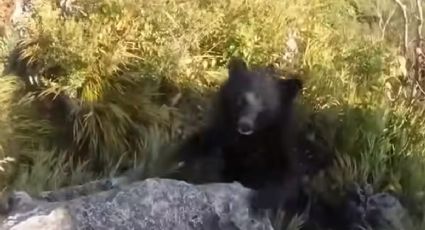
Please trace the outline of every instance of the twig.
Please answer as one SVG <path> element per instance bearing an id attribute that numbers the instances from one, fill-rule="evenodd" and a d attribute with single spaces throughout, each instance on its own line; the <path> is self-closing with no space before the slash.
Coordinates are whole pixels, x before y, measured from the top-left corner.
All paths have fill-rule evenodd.
<path id="1" fill-rule="evenodd" d="M 420 47 L 422 40 L 422 34 L 423 18 L 422 1 L 423 0 L 417 0 L 416 3 L 417 3 L 418 17 L 419 15 L 418 20 L 417 37 L 417 42 L 418 40 L 417 47 Z"/>
<path id="2" fill-rule="evenodd" d="M 404 26 L 404 40 L 403 53 L 405 57 L 407 55 L 408 43 L 408 19 L 407 14 L 406 5 L 401 2 L 401 0 L 394 0 L 398 5 L 403 14 Z"/>
<path id="3" fill-rule="evenodd" d="M 388 16 L 384 23 L 382 29 L 381 27 L 382 36 L 381 34 L 381 39 L 383 40 L 385 36 L 386 29 L 391 19 L 394 16 L 396 9 L 395 7 Z"/>
<path id="4" fill-rule="evenodd" d="M 416 46 L 415 51 L 415 61 L 414 76 L 415 82 L 412 84 L 417 84 L 422 93 L 424 93 L 422 88 L 421 85 L 421 75 L 420 77 L 421 68 L 423 65 L 423 59 L 424 55 L 422 51 L 422 35 L 423 17 L 422 4 L 422 0 L 417 0 L 416 3 L 418 13 L 417 22 Z"/>
<path id="5" fill-rule="evenodd" d="M 395 6 L 388 15 L 386 19 L 384 21 L 384 17 L 381 11 L 381 8 L 378 0 L 376 7 L 376 13 L 379 18 L 379 27 L 381 31 L 381 40 L 384 40 L 385 36 L 386 29 L 391 19 L 394 15 L 397 8 Z"/>

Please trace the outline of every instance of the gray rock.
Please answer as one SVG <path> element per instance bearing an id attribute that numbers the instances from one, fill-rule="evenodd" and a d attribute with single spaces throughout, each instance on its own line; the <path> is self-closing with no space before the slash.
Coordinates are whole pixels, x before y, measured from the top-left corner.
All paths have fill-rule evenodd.
<path id="1" fill-rule="evenodd" d="M 371 196 L 367 201 L 366 210 L 366 214 L 368 221 L 375 229 L 380 230 L 401 230 L 412 229 L 412 224 L 406 209 L 405 209 L 397 198 L 387 193 L 378 193 Z"/>
<path id="2" fill-rule="evenodd" d="M 375 193 L 370 185 L 360 186 L 355 183 L 353 193 L 347 202 L 349 204 L 345 211 L 347 216 L 351 221 L 351 229 L 365 229 L 388 230 L 403 230 L 412 229 L 412 223 L 407 211 L 396 197 L 388 193 Z"/>
<path id="3" fill-rule="evenodd" d="M 40 199 L 35 199 L 21 193 L 22 199 L 15 199 L 15 204 L 0 227 L 1 230 L 46 229 L 66 230 L 83 229 L 150 229 L 166 230 L 191 229 L 218 230 L 223 229 L 227 230 L 236 229 L 273 229 L 269 219 L 261 214 L 253 216 L 249 209 L 249 197 L 252 191 L 237 183 L 225 184 L 216 183 L 195 186 L 181 181 L 166 179 L 149 179 L 98 193 L 63 201 L 51 202 Z"/>

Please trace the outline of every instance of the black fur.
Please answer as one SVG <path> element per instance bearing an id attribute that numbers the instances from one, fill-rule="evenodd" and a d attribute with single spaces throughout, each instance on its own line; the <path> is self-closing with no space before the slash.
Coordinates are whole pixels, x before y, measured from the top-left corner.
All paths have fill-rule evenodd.
<path id="1" fill-rule="evenodd" d="M 190 182 L 195 183 L 220 182 L 230 182 L 237 181 L 247 187 L 257 190 L 258 192 L 253 201 L 254 208 L 274 208 L 286 199 L 290 199 L 297 194 L 298 180 L 295 164 L 295 154 L 291 152 L 295 134 L 292 125 L 292 104 L 302 87 L 302 82 L 297 79 L 280 79 L 274 76 L 267 68 L 250 70 L 242 59 L 233 58 L 228 65 L 229 78 L 222 86 L 218 93 L 216 102 L 212 109 L 214 113 L 211 122 L 200 132 L 196 133 L 183 144 L 178 152 L 185 165 L 182 172 L 192 173 Z"/>

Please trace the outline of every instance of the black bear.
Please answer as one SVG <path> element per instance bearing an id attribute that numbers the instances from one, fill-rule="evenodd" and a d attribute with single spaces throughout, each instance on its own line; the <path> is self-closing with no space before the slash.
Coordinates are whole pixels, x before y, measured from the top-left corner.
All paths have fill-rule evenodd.
<path id="1" fill-rule="evenodd" d="M 296 179 L 295 154 L 291 153 L 291 144 L 295 135 L 292 126 L 292 118 L 293 102 L 302 87 L 302 82 L 298 79 L 285 79 L 277 78 L 269 68 L 249 69 L 245 61 L 239 58 L 232 58 L 229 63 L 228 68 L 229 77 L 219 90 L 213 112 L 212 120 L 206 128 L 195 134 L 185 141 L 177 153 L 184 164 L 182 170 L 192 169 L 190 177 L 205 178 L 197 181 L 193 180 L 189 182 L 229 182 L 238 181 L 243 185 L 258 191 L 258 196 L 254 197 L 253 204 L 258 208 L 273 208 L 286 198 L 289 199 L 289 192 L 292 188 L 295 194 Z M 209 174 L 214 174 L 214 178 L 205 179 Z M 199 166 L 196 170 L 192 168 Z"/>

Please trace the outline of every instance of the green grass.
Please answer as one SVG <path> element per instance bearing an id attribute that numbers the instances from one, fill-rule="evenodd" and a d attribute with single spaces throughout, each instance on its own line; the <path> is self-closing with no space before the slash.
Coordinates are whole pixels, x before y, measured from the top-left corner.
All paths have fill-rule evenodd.
<path id="1" fill-rule="evenodd" d="M 180 140 L 177 134 L 181 126 L 189 131 L 194 122 L 186 120 L 195 113 L 197 105 L 207 103 L 210 94 L 226 76 L 226 64 L 231 55 L 243 56 L 251 65 L 274 64 L 280 68 L 290 68 L 304 73 L 305 91 L 301 100 L 304 121 L 312 122 L 316 138 L 328 144 L 339 156 L 325 180 L 319 178 L 319 190 L 339 192 L 352 182 L 369 183 L 378 191 L 393 191 L 407 198 L 410 209 L 418 218 L 424 216 L 425 168 L 425 130 L 422 105 L 408 103 L 407 98 L 390 101 L 388 95 L 394 97 L 399 87 L 404 93 L 409 91 L 400 75 L 397 52 L 398 41 L 396 35 L 388 34 L 389 40 L 382 40 L 379 32 L 365 29 L 365 25 L 356 21 L 352 7 L 346 1 L 330 0 L 298 0 L 294 1 L 252 0 L 239 1 L 129 0 L 111 0 L 91 1 L 75 1 L 82 11 L 74 16 L 63 19 L 53 0 L 39 5 L 29 27 L 29 36 L 17 44 L 23 50 L 21 57 L 40 67 L 36 70 L 44 76 L 48 86 L 46 92 L 63 91 L 80 102 L 81 108 L 68 131 L 72 133 L 73 141 L 64 149 L 56 132 L 59 128 L 41 116 L 35 105 L 35 96 L 25 90 L 18 77 L 11 75 L 0 78 L 0 153 L 2 158 L 11 157 L 15 159 L 13 163 L 0 164 L 5 170 L 0 172 L 3 187 L 36 191 L 52 189 L 118 173 L 123 169 L 148 162 L 151 175 L 159 174 L 164 170 L 161 153 Z M 283 58 L 289 31 L 297 31 L 300 53 L 291 66 Z M 387 33 L 398 33 L 400 19 L 397 14 Z M 181 102 L 175 106 L 168 103 L 179 91 L 183 96 Z M 9 49 L 6 42 L 1 52 L 6 55 Z M 70 156 L 80 156 L 79 160 L 69 161 Z M 48 71 L 53 72 L 53 77 L 47 75 Z"/>

